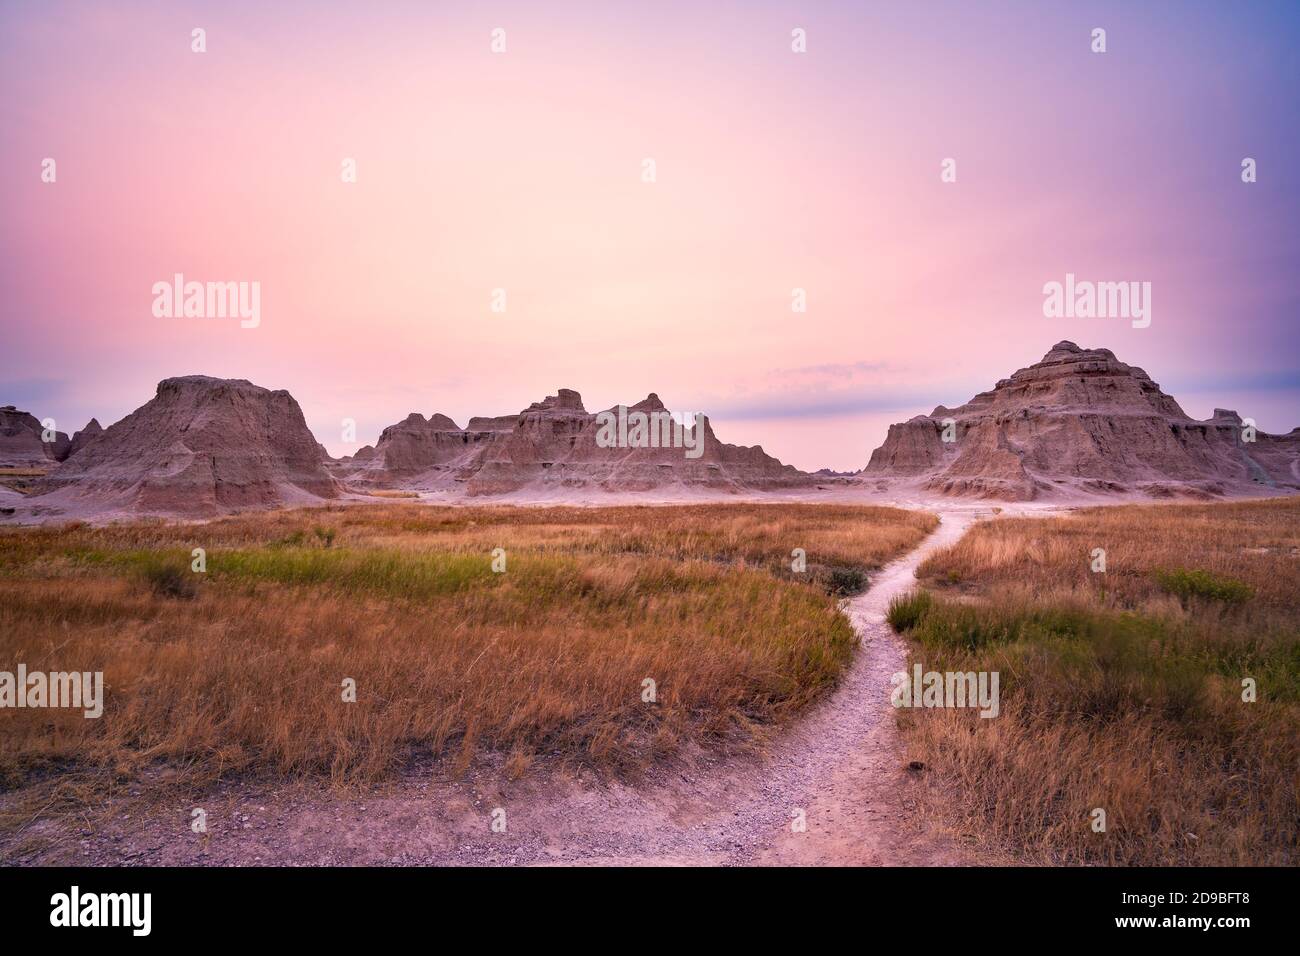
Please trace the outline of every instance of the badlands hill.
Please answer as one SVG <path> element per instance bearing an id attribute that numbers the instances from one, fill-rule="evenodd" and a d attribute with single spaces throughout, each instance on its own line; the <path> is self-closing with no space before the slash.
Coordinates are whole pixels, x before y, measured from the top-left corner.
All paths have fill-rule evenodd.
<path id="1" fill-rule="evenodd" d="M 0 406 L 0 468 L 45 468 L 68 457 L 71 442 L 65 433 L 55 431 L 52 442 L 43 442 L 43 426 L 35 416 L 12 405 Z"/>
<path id="2" fill-rule="evenodd" d="M 464 429 L 446 416 L 413 414 L 384 430 L 377 444 L 340 461 L 332 460 L 308 430 L 301 410 L 289 392 L 267 390 L 247 381 L 188 376 L 163 380 L 152 400 L 105 430 L 94 419 L 70 440 L 64 435 L 48 446 L 40 442 L 40 426 L 34 417 L 8 408 L 15 436 L 6 446 L 13 459 L 51 467 L 25 497 L 6 488 L 0 516 L 23 512 L 14 520 L 142 515 L 206 518 L 246 509 L 317 503 L 342 497 L 364 498 L 369 490 L 408 489 L 451 492 L 471 496 L 522 493 L 541 497 L 569 489 L 621 492 L 693 488 L 722 492 L 811 486 L 815 479 L 753 448 L 722 444 L 701 415 L 698 438 L 694 428 L 672 427 L 672 418 L 654 394 L 635 406 L 588 414 L 577 392 L 566 389 L 512 416 L 472 418 Z M 635 422 L 638 415 L 664 426 L 650 445 L 650 435 L 602 430 L 602 414 Z"/>
<path id="3" fill-rule="evenodd" d="M 891 426 L 884 444 L 875 450 L 860 477 L 873 480 L 878 491 L 907 487 L 941 493 L 1017 500 L 1102 494 L 1205 497 L 1300 489 L 1300 428 L 1278 437 L 1250 429 L 1235 412 L 1217 409 L 1209 421 L 1192 420 L 1143 370 L 1120 362 L 1109 349 L 1085 349 L 1065 340 L 1052 348 L 1041 361 L 1019 371 L 956 409 L 939 406 L 930 414 Z"/>
<path id="4" fill-rule="evenodd" d="M 705 416 L 699 417 L 701 436 L 696 436 L 693 426 L 670 433 L 672 417 L 655 393 L 633 406 L 617 406 L 602 413 L 588 413 L 578 392 L 560 388 L 557 393 L 509 417 L 473 417 L 463 429 L 445 415 L 435 414 L 426 419 L 417 412 L 384 430 L 377 444 L 334 466 L 334 471 L 355 486 L 433 490 L 463 490 L 468 496 L 578 489 L 631 492 L 675 487 L 733 491 L 812 486 L 812 477 L 767 455 L 761 447 L 735 446 L 719 442 Z M 621 420 L 632 423 L 626 438 L 617 438 L 617 428 L 602 433 L 602 423 Z M 636 421 L 659 422 L 665 427 L 637 438 Z"/>
<path id="5" fill-rule="evenodd" d="M 156 514 L 201 518 L 249 508 L 308 503 L 338 497 L 342 489 L 325 468 L 321 450 L 307 427 L 299 405 L 287 391 L 272 391 L 241 380 L 223 380 L 200 375 L 162 380 L 153 399 L 102 432 L 94 420 L 77 438 L 82 441 L 70 456 L 37 484 L 28 503 L 46 512 Z"/>

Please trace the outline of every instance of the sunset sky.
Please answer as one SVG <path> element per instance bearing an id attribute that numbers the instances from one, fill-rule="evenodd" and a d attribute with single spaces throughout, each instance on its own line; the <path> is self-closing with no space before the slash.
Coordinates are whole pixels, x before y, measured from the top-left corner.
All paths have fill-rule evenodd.
<path id="1" fill-rule="evenodd" d="M 0 9 L 1 398 L 73 432 L 94 415 L 106 426 L 146 402 L 161 378 L 199 372 L 292 391 L 317 437 L 335 454 L 349 453 L 413 410 L 455 418 L 513 413 L 563 386 L 580 390 L 590 412 L 657 392 L 670 409 L 708 412 L 723 441 L 757 444 L 797 467 L 862 468 L 890 422 L 965 401 L 1067 338 L 1143 367 L 1196 418 L 1227 406 L 1276 433 L 1300 424 L 1300 5 L 1293 3 L 800 3 L 530 2 L 509 3 L 5 3 Z M 260 282 L 261 325 L 245 330 L 236 319 L 155 318 L 151 288 L 179 272 L 193 280 Z M 1089 280 L 1151 282 L 1153 320 L 1044 318 L 1042 286 L 1070 272 Z M 1241 182 L 1242 158 L 1257 160 L 1258 182 Z M 357 420 L 357 443 L 341 441 L 341 419 Z M 793 288 L 806 289 L 807 313 L 791 312 Z M 1090 51 L 1095 27 L 1106 29 L 1107 53 Z M 940 181 L 943 159 L 956 159 L 957 182 Z M 791 52 L 793 29 L 806 30 L 807 53 Z M 193 28 L 206 30 L 206 53 L 191 52 Z M 506 312 L 490 311 L 493 289 L 506 289 Z M 491 52 L 493 28 L 505 30 L 506 52 Z M 356 159 L 357 182 L 342 182 L 344 159 Z M 43 159 L 56 160 L 56 182 L 42 182 Z M 643 160 L 654 159 L 657 182 L 642 182 Z"/>

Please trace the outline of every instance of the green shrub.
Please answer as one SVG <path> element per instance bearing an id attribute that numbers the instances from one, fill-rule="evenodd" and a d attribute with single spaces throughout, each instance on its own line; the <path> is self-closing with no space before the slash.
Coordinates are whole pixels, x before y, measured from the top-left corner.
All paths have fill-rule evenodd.
<path id="1" fill-rule="evenodd" d="M 835 566 L 830 568 L 825 580 L 826 589 L 832 595 L 848 595 L 858 593 L 865 589 L 867 582 L 866 574 L 859 568 L 840 566 Z"/>
<path id="2" fill-rule="evenodd" d="M 1207 571 L 1194 569 L 1174 569 L 1156 572 L 1157 581 L 1164 590 L 1177 596 L 1185 602 L 1193 598 L 1201 598 L 1220 601 L 1227 604 L 1241 604 L 1254 596 L 1254 589 L 1243 582 L 1229 578 L 1217 576 Z"/>

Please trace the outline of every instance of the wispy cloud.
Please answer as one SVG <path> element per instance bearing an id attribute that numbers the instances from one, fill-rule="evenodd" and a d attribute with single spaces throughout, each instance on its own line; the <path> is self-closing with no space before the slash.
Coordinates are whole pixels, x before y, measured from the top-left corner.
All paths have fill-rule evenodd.
<path id="1" fill-rule="evenodd" d="M 831 418 L 892 411 L 916 413 L 910 410 L 931 410 L 936 403 L 936 396 L 945 393 L 962 396 L 964 402 L 979 389 L 971 385 L 946 380 L 941 386 L 932 381 L 933 369 L 924 378 L 912 369 L 891 362 L 862 360 L 848 363 L 831 363 L 767 370 L 756 382 L 744 381 L 735 391 L 714 397 L 703 406 L 710 415 L 738 421 Z"/>
<path id="2" fill-rule="evenodd" d="M 867 412 L 899 410 L 915 407 L 931 408 L 936 403 L 918 391 L 899 392 L 891 391 L 879 393 L 859 393 L 839 395 L 796 395 L 712 403 L 705 408 L 710 416 L 738 420 L 807 419 L 837 417 Z"/>
<path id="3" fill-rule="evenodd" d="M 768 375 L 776 379 L 813 379 L 843 381 L 858 380 L 867 377 L 898 370 L 898 366 L 882 361 L 860 361 L 851 363 L 834 363 L 813 365 L 794 368 L 769 370 Z"/>

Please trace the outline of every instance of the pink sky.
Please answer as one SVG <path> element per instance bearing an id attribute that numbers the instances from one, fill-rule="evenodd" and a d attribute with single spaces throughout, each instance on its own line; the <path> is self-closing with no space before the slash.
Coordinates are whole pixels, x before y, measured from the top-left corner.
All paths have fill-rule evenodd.
<path id="1" fill-rule="evenodd" d="M 580 390 L 590 411 L 658 393 L 671 409 L 708 411 L 722 440 L 758 444 L 798 467 L 861 468 L 889 422 L 966 400 L 1068 338 L 1142 366 L 1198 418 L 1227 405 L 1275 432 L 1300 424 L 1297 348 L 1296 15 L 1285 7 L 1252 6 L 1235 15 L 1203 6 L 887 5 L 856 13 L 829 4 L 467 4 L 459 11 L 425 5 L 231 4 L 8 4 L 0 13 L 4 326 L 0 396 L 72 432 L 94 414 L 106 425 L 149 399 L 159 378 L 194 373 L 243 378 L 295 394 L 319 440 L 342 455 L 341 419 L 357 419 L 359 445 L 408 413 L 509 414 L 563 386 Z M 1153 321 L 1044 318 L 1042 285 L 1065 276 L 1153 283 Z M 261 283 L 262 321 L 154 318 L 151 286 L 178 271 L 191 279 Z M 1260 182 L 1240 182 L 1241 157 L 1258 159 Z M 1089 52 L 1092 27 L 1108 29 L 1108 53 Z M 790 52 L 792 28 L 807 29 L 808 53 Z M 943 158 L 957 159 L 957 183 L 939 181 Z M 206 29 L 207 53 L 191 53 L 190 30 Z M 808 312 L 791 312 L 792 288 L 807 289 Z M 57 182 L 40 181 L 42 158 L 56 158 Z M 490 52 L 492 28 L 506 29 L 506 53 Z M 341 182 L 341 162 L 355 157 L 359 181 Z M 489 311 L 494 288 L 507 290 L 506 313 Z M 658 182 L 641 182 L 643 159 L 655 159 Z"/>

